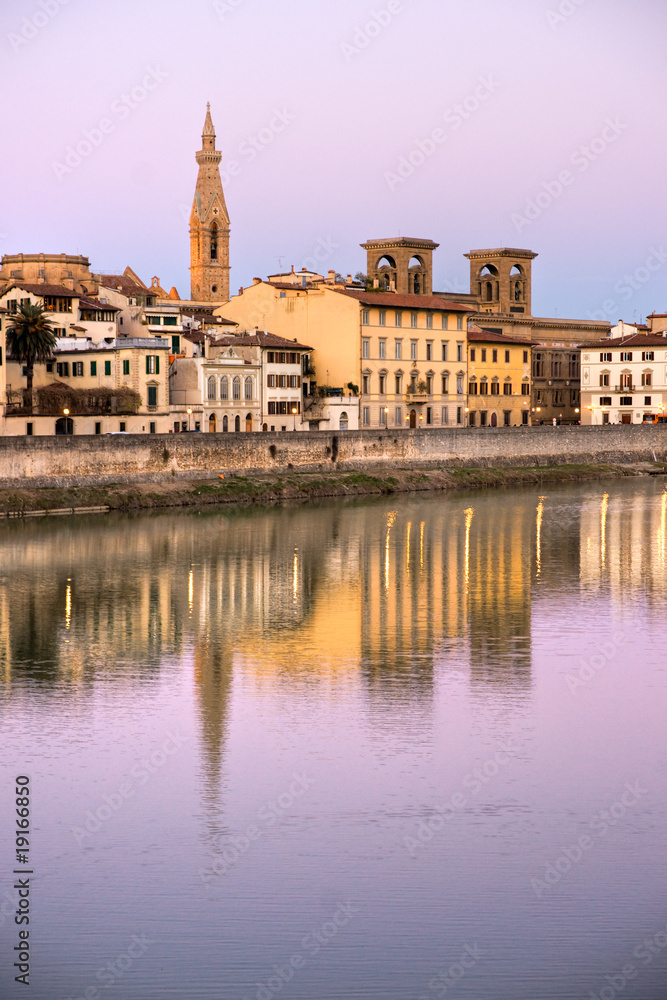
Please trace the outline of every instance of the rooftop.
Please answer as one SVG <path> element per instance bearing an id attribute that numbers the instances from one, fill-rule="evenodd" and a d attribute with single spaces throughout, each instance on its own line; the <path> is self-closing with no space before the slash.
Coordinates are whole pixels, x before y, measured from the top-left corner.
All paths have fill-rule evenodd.
<path id="1" fill-rule="evenodd" d="M 385 306 L 390 308 L 409 309 L 421 308 L 437 312 L 459 312 L 463 313 L 472 311 L 470 306 L 444 299 L 438 296 L 433 296 L 409 294 L 400 294 L 392 292 L 375 292 L 359 291 L 348 288 L 334 288 L 338 293 L 354 298 L 364 305 L 370 305 Z"/>

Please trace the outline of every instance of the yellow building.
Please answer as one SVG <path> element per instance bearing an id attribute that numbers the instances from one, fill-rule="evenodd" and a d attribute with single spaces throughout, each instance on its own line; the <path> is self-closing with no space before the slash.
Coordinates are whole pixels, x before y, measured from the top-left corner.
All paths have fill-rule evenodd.
<path id="1" fill-rule="evenodd" d="M 531 424 L 531 388 L 530 383 L 531 361 L 531 342 L 512 338 L 472 325 L 468 330 L 468 423 L 469 427 L 482 426 L 515 426 Z"/>
<path id="2" fill-rule="evenodd" d="M 367 428 L 463 425 L 465 419 L 466 339 L 467 318 L 473 307 L 430 295 L 372 291 L 328 282 L 272 282 L 257 279 L 217 312 L 247 328 L 270 329 L 275 335 L 312 345 L 317 387 L 339 388 L 354 395 L 357 387 L 361 390 L 360 427 Z"/>

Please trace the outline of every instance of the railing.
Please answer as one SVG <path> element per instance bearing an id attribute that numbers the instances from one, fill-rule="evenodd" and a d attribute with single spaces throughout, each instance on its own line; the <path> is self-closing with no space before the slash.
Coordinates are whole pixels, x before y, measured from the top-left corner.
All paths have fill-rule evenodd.
<path id="1" fill-rule="evenodd" d="M 636 386 L 631 384 L 632 385 L 622 385 L 613 387 L 616 393 L 632 393 L 636 391 L 639 391 Z M 650 388 L 649 386 L 644 388 Z"/>

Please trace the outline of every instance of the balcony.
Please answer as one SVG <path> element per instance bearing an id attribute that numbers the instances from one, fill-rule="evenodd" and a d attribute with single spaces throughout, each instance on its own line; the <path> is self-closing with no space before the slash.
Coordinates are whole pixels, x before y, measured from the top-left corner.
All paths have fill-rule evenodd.
<path id="1" fill-rule="evenodd" d="M 631 384 L 629 385 L 623 385 L 615 386 L 613 391 L 617 393 L 630 394 L 641 390 L 636 386 Z M 642 387 L 648 389 L 652 387 Z M 601 388 L 607 388 L 606 386 Z"/>

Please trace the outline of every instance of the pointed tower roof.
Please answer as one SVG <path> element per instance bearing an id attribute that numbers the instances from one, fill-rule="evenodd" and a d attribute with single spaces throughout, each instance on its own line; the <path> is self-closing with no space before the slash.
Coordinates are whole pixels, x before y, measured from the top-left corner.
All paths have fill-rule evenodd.
<path id="1" fill-rule="evenodd" d="M 207 137 L 211 137 L 215 140 L 215 132 L 210 112 L 210 103 L 207 102 L 207 108 L 204 126 L 202 134 L 202 138 Z"/>

